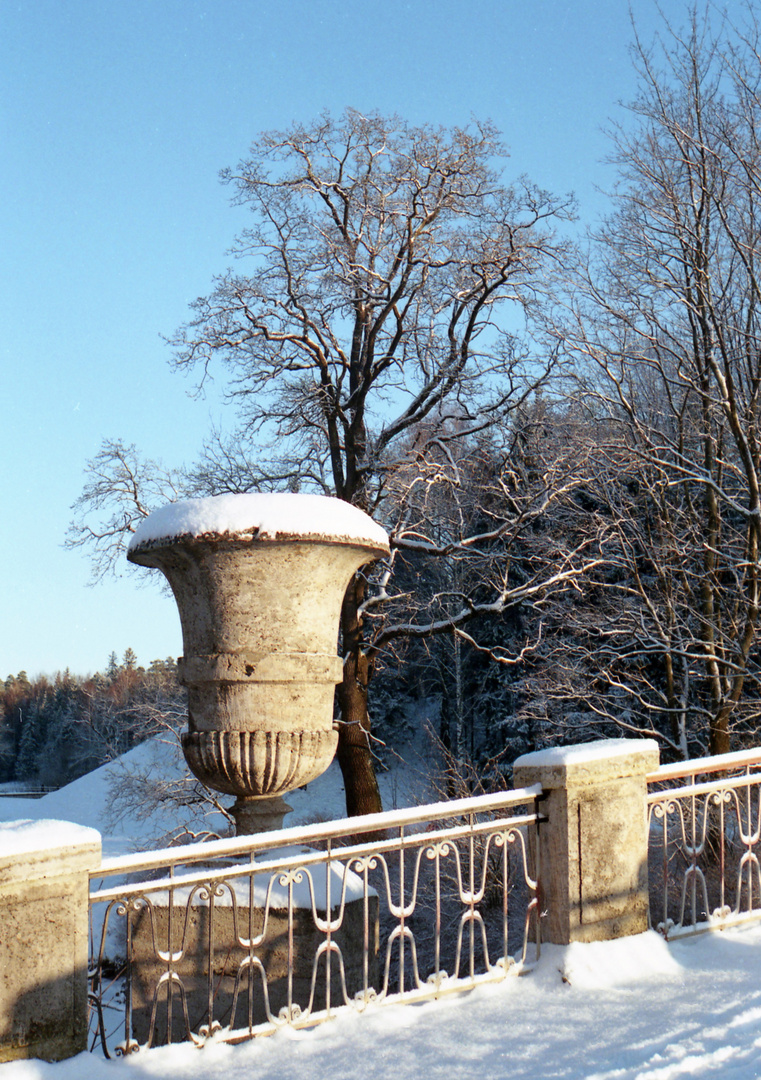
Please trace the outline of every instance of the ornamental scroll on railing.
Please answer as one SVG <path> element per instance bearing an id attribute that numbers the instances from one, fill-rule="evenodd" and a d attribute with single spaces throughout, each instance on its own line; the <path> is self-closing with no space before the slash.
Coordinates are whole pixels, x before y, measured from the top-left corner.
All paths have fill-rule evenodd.
<path id="1" fill-rule="evenodd" d="M 528 969 L 540 952 L 537 883 L 529 871 L 529 841 L 537 822 L 539 787 L 191 846 L 105 861 L 91 881 L 91 1037 L 109 1056 L 185 1039 L 199 1045 L 210 1038 L 237 1041 L 272 1032 L 285 1025 L 303 1027 L 321 1023 L 341 1008 L 358 1011 L 386 1002 L 414 1002 L 464 990 Z"/>
<path id="2" fill-rule="evenodd" d="M 761 749 L 664 766 L 648 776 L 650 923 L 668 938 L 695 933 L 761 917 L 761 870 L 758 859 L 761 836 Z"/>

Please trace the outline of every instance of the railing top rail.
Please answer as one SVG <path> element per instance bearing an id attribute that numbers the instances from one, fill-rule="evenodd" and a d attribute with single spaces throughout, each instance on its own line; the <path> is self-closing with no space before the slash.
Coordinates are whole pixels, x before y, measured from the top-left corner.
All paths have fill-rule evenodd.
<path id="1" fill-rule="evenodd" d="M 526 804 L 541 796 L 543 791 L 541 783 L 528 787 L 497 793 L 354 817 L 332 822 L 293 827 L 260 834 L 161 849 L 151 852 L 103 859 L 98 869 L 89 874 L 91 878 L 99 879 L 110 874 L 123 874 L 240 855 L 251 857 L 258 852 L 332 839 L 350 835 L 374 832 L 437 820 L 489 812 Z"/>
<path id="2" fill-rule="evenodd" d="M 761 779 L 761 774 L 755 773 L 750 776 L 744 775 L 706 781 L 699 784 L 692 783 L 687 785 L 666 788 L 661 790 L 648 792 L 646 803 L 651 805 L 687 797 L 694 797 L 715 792 L 737 790 L 754 784 L 758 784 Z"/>
<path id="3" fill-rule="evenodd" d="M 647 775 L 647 783 L 651 784 L 667 780 L 694 776 L 712 772 L 724 772 L 737 768 L 749 767 L 755 764 L 761 764 L 761 747 L 728 754 L 693 759 L 686 761 L 661 766 L 653 772 Z"/>
<path id="4" fill-rule="evenodd" d="M 227 882 L 254 872 L 262 876 L 274 875 L 297 867 L 303 869 L 319 864 L 340 862 L 345 869 L 358 859 L 398 851 L 399 841 L 393 838 L 362 843 L 338 849 L 332 857 L 323 851 L 299 852 L 288 855 L 273 851 L 273 857 L 256 863 L 253 869 L 250 862 L 223 866 L 217 870 L 206 866 L 202 871 L 198 870 L 126 885 L 120 884 L 113 886 L 94 889 L 90 895 L 91 902 L 101 902 L 136 894 L 164 892 L 170 889 L 181 890 L 218 881 Z M 434 843 L 440 844 L 467 836 L 470 831 L 469 826 L 461 826 L 417 835 L 411 840 L 423 841 L 423 846 Z M 489 822 L 477 827 L 483 833 L 515 828 L 536 823 L 537 813 L 531 813 Z"/>

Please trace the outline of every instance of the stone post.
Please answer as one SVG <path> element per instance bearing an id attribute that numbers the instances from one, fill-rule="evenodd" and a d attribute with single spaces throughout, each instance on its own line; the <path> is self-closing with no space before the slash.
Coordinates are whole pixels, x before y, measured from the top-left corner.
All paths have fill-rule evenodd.
<path id="1" fill-rule="evenodd" d="M 606 940 L 644 932 L 648 927 L 648 899 L 646 775 L 659 767 L 659 751 L 655 740 L 614 739 L 536 752 L 517 758 L 514 767 L 514 783 L 517 788 L 542 783 L 546 796 L 541 808 L 548 820 L 539 827 L 542 940 L 557 944 Z"/>
<path id="2" fill-rule="evenodd" d="M 87 996 L 89 872 L 100 866 L 101 838 L 96 830 L 65 822 L 27 820 L 0 824 L 0 1062 L 24 1058 L 40 1058 L 55 1062 L 87 1049 Z"/>

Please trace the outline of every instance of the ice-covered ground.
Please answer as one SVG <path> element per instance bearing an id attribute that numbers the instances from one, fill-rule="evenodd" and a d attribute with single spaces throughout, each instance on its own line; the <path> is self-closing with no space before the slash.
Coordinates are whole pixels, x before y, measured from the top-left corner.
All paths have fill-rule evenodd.
<path id="1" fill-rule="evenodd" d="M 241 1045 L 210 1044 L 199 1050 L 188 1046 L 160 1048 L 108 1063 L 97 1052 L 54 1065 L 36 1061 L 0 1064 L 0 1080 L 138 1080 L 165 1076 L 178 1080 L 249 1080 L 253 1076 L 276 1080 L 334 1080 L 342 1078 L 409 1080 L 508 1080 L 671 1080 L 713 1076 L 735 1080 L 757 1080 L 761 1075 L 761 926 L 698 937 L 668 945 L 655 933 L 604 944 L 544 947 L 538 967 L 529 974 L 462 995 L 420 1005 L 371 1007 L 364 1015 L 342 1015 L 314 1030 L 284 1032 Z M 114 766 L 108 766 L 41 800 L 0 799 L 0 821 L 16 818 L 60 818 L 103 829 Z M 288 824 L 316 817 L 343 816 L 340 774 L 333 768 L 305 791 L 288 796 L 295 809 Z M 410 799 L 416 775 L 415 768 L 394 770 L 382 778 L 387 809 Z M 106 851 L 126 850 L 144 825 L 125 819 L 106 839 Z M 126 764 L 156 761 L 163 775 L 175 751 L 148 744 L 133 751 Z"/>

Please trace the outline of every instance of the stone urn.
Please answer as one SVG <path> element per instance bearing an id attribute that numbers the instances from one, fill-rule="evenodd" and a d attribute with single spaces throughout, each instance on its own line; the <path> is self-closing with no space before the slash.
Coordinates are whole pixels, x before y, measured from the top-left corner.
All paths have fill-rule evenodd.
<path id="1" fill-rule="evenodd" d="M 342 677 L 342 660 L 336 655 L 340 613 L 344 593 L 358 568 L 389 553 L 388 539 L 383 529 L 361 510 L 335 498 L 297 494 L 221 495 L 171 504 L 145 518 L 133 536 L 126 557 L 135 564 L 160 569 L 169 581 L 180 613 L 184 654 L 178 662 L 179 678 L 188 691 L 188 730 L 182 734 L 183 751 L 190 769 L 200 781 L 217 792 L 238 796 L 233 811 L 240 834 L 279 826 L 288 808 L 281 796 L 319 776 L 333 760 L 338 738 L 333 722 L 334 688 Z"/>

